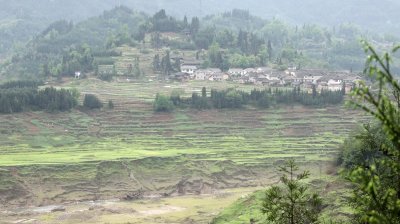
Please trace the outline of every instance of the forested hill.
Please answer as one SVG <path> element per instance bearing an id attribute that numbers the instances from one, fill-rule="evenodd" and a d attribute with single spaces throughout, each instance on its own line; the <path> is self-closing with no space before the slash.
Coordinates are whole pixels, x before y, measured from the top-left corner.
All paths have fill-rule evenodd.
<path id="1" fill-rule="evenodd" d="M 178 53 L 183 51 L 201 58 L 204 67 L 217 67 L 223 70 L 238 67 L 274 66 L 280 69 L 296 66 L 298 67 L 357 70 L 362 68 L 365 57 L 359 42 L 360 38 L 372 40 L 380 47 L 385 48 L 392 45 L 397 39 L 390 38 L 380 35 L 375 35 L 361 30 L 355 26 L 347 24 L 328 28 L 312 24 L 305 24 L 300 26 L 288 24 L 278 19 L 263 19 L 253 15 L 247 11 L 238 9 L 223 13 L 204 17 L 203 19 L 174 17 L 164 10 L 150 15 L 133 10 L 122 5 L 99 15 L 77 23 L 61 20 L 53 23 L 20 49 L 15 49 L 11 57 L 0 65 L 0 75 L 13 76 L 59 76 L 73 75 L 75 71 L 82 71 L 86 73 L 93 73 L 101 65 L 117 66 L 117 60 L 122 54 L 120 47 L 125 46 L 136 52 L 138 57 L 146 55 L 151 58 L 164 57 L 168 51 Z M 140 67 L 152 73 L 160 73 L 159 66 L 155 66 L 149 62 L 141 62 Z M 168 66 L 168 70 L 161 70 L 170 75 L 172 70 L 177 71 L 181 69 L 173 69 Z M 172 60 L 171 63 L 180 64 Z M 395 63 L 394 68 L 399 68 Z"/>
<path id="2" fill-rule="evenodd" d="M 396 0 L 383 0 L 379 1 L 367 0 L 348 0 L 344 1 L 330 0 L 301 0 L 287 0 L 283 1 L 269 0 L 249 0 L 245 1 L 237 0 L 195 0 L 191 1 L 183 0 L 154 0 L 150 1 L 136 0 L 67 0 L 0 0 L 0 35 L 2 39 L 0 46 L 0 54 L 9 51 L 13 45 L 27 41 L 33 35 L 37 34 L 52 22 L 63 19 L 77 22 L 99 14 L 105 10 L 109 10 L 118 5 L 125 5 L 137 11 L 142 11 L 152 14 L 162 9 L 166 9 L 170 14 L 177 17 L 194 16 L 202 17 L 207 15 L 229 11 L 234 8 L 245 9 L 258 17 L 270 19 L 274 17 L 292 24 L 316 23 L 327 26 L 332 26 L 349 22 L 356 24 L 365 30 L 388 33 L 400 36 L 400 17 L 396 16 L 400 9 L 400 2 Z"/>

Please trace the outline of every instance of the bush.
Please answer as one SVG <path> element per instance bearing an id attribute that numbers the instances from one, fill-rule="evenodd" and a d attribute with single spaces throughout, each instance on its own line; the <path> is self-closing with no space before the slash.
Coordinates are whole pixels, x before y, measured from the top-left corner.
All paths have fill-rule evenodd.
<path id="1" fill-rule="evenodd" d="M 167 97 L 163 95 L 157 94 L 154 104 L 154 111 L 159 112 L 170 112 L 174 109 L 174 105 L 172 101 Z"/>
<path id="2" fill-rule="evenodd" d="M 86 94 L 84 98 L 83 106 L 90 109 L 98 109 L 103 107 L 103 105 L 99 98 L 98 97 L 92 94 Z"/>

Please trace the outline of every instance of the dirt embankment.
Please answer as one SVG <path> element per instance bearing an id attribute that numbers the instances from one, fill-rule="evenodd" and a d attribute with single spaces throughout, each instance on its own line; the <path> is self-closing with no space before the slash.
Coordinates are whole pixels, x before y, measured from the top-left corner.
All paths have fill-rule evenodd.
<path id="1" fill-rule="evenodd" d="M 145 196 L 165 196 L 212 193 L 217 190 L 228 188 L 258 186 L 265 185 L 271 181 L 273 174 L 265 173 L 267 167 L 239 165 L 229 161 L 195 161 L 180 157 L 178 158 L 149 158 L 131 161 L 112 161 L 97 163 L 66 165 L 16 167 L 0 169 L 0 204 L 5 207 L 34 206 L 41 206 L 76 201 L 119 199 L 133 200 Z"/>

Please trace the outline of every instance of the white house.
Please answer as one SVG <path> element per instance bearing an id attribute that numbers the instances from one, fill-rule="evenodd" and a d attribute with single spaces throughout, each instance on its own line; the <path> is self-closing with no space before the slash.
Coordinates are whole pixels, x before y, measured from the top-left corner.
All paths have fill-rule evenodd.
<path id="1" fill-rule="evenodd" d="M 222 73 L 220 69 L 218 68 L 207 68 L 209 69 L 204 69 L 198 70 L 194 72 L 194 79 L 197 80 L 208 80 L 206 79 L 211 80 L 211 81 L 215 79 L 213 77 L 218 74 Z"/>
<path id="2" fill-rule="evenodd" d="M 228 70 L 228 74 L 231 76 L 240 76 L 242 74 L 243 70 L 244 69 L 236 68 L 232 68 Z"/>
<path id="3" fill-rule="evenodd" d="M 337 79 L 330 79 L 327 84 L 329 90 L 334 91 L 341 90 L 343 86 L 343 80 Z"/>
<path id="4" fill-rule="evenodd" d="M 245 75 L 257 73 L 257 70 L 254 68 L 247 68 L 245 69 L 244 69 L 241 75 Z"/>
<path id="5" fill-rule="evenodd" d="M 197 66 L 191 65 L 182 65 L 181 68 L 181 72 L 189 74 L 194 74 L 197 69 Z"/>
<path id="6" fill-rule="evenodd" d="M 75 78 L 79 79 L 81 75 L 81 72 L 80 71 L 76 71 L 75 74 Z"/>
<path id="7" fill-rule="evenodd" d="M 304 76 L 303 81 L 304 83 L 308 83 L 317 84 L 318 80 L 319 80 L 324 76 L 305 75 L 307 76 Z"/>
<path id="8" fill-rule="evenodd" d="M 256 69 L 256 73 L 261 74 L 271 73 L 272 71 L 272 69 L 268 67 L 259 67 Z"/>

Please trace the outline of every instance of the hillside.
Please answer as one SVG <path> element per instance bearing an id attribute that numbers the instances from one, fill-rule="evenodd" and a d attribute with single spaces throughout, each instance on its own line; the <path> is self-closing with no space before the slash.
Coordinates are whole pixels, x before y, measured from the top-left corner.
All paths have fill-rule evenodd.
<path id="1" fill-rule="evenodd" d="M 131 67 L 129 76 L 153 77 L 166 72 L 168 77 L 174 72 L 179 71 L 177 58 L 201 61 L 202 68 L 215 67 L 225 71 L 231 68 L 240 67 L 244 68 L 268 66 L 283 70 L 288 67 L 317 68 L 336 70 L 349 70 L 360 71 L 364 63 L 364 55 L 359 40 L 366 39 L 373 42 L 382 49 L 386 49 L 393 44 L 394 39 L 365 32 L 352 25 L 341 25 L 335 28 L 326 28 L 316 25 L 306 25 L 298 26 L 290 25 L 278 19 L 266 20 L 256 16 L 244 10 L 234 10 L 221 14 L 211 15 L 200 20 L 196 17 L 189 19 L 181 19 L 172 17 L 166 11 L 162 10 L 152 15 L 137 12 L 127 7 L 122 6 L 103 12 L 100 16 L 92 17 L 76 24 L 63 20 L 53 23 L 23 47 L 15 50 L 11 58 L 2 63 L 0 74 L 7 77 L 37 77 L 46 78 L 50 77 L 71 76 L 76 71 L 99 74 L 99 68 L 104 68 L 108 66 L 109 70 L 118 72 L 120 67 Z M 172 53 L 168 69 L 161 69 L 161 62 L 168 52 Z M 396 62 L 392 69 L 399 70 Z M 159 62 L 154 64 L 157 57 Z"/>
<path id="2" fill-rule="evenodd" d="M 38 34 L 47 26 L 56 20 L 64 20 L 78 22 L 101 13 L 102 11 L 111 9 L 117 5 L 122 4 L 130 7 L 138 11 L 143 11 L 152 14 L 164 8 L 173 15 L 182 18 L 185 14 L 189 17 L 196 16 L 202 17 L 211 14 L 226 12 L 236 8 L 249 10 L 253 14 L 265 19 L 278 18 L 290 23 L 299 25 L 308 24 L 317 24 L 325 26 L 337 26 L 343 23 L 354 23 L 363 29 L 373 32 L 383 32 L 398 36 L 400 23 L 397 13 L 400 9 L 400 3 L 394 0 L 377 1 L 365 0 L 338 1 L 332 0 L 326 1 L 322 4 L 315 0 L 298 1 L 294 0 L 283 1 L 266 0 L 268 1 L 254 0 L 245 1 L 233 0 L 214 1 L 206 0 L 186 1 L 182 0 L 164 1 L 154 1 L 126 0 L 122 1 L 106 0 L 99 1 L 91 0 L 83 1 L 73 0 L 69 1 L 55 0 L 43 0 L 33 1 L 17 0 L 11 1 L 1 0 L 0 19 L 0 34 L 4 38 L 0 48 L 0 54 L 9 51 L 13 45 L 27 41 L 31 37 Z"/>

